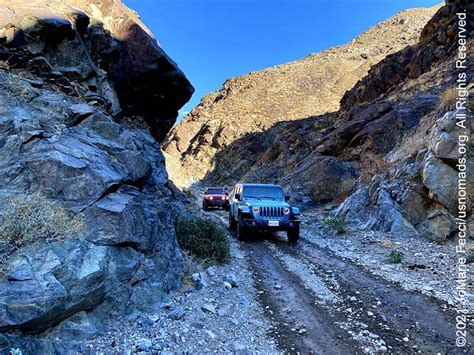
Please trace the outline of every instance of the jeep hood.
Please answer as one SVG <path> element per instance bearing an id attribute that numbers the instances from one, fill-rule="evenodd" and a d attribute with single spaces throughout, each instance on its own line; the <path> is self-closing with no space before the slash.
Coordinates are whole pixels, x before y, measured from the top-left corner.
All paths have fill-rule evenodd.
<path id="1" fill-rule="evenodd" d="M 246 206 L 257 207 L 285 207 L 290 208 L 290 204 L 286 202 L 282 201 L 264 200 L 253 199 L 251 200 L 246 200 L 245 203 Z"/>

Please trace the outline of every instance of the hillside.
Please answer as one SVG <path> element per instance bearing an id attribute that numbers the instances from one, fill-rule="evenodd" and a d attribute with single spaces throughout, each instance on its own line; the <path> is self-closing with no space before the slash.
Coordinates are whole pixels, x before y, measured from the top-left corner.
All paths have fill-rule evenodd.
<path id="1" fill-rule="evenodd" d="M 186 186 L 203 178 L 213 167 L 216 155 L 244 135 L 266 131 L 276 123 L 288 120 L 296 120 L 338 110 L 340 101 L 345 92 L 354 86 L 357 81 L 367 74 L 369 68 L 388 55 L 416 42 L 423 27 L 437 8 L 406 10 L 369 29 L 348 44 L 310 55 L 300 60 L 270 68 L 227 80 L 221 89 L 203 98 L 200 103 L 178 124 L 169 133 L 162 146 L 166 156 L 170 177 L 178 186 Z M 242 165 L 247 156 L 242 157 Z"/>

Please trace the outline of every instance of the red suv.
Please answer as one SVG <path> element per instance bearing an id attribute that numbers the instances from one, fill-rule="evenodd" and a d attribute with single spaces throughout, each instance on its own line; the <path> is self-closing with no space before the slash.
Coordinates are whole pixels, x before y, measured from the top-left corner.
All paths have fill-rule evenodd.
<path id="1" fill-rule="evenodd" d="M 223 209 L 227 209 L 228 203 L 228 199 L 226 189 L 222 187 L 207 187 L 204 193 L 202 203 L 202 208 L 206 211 L 213 207 Z"/>

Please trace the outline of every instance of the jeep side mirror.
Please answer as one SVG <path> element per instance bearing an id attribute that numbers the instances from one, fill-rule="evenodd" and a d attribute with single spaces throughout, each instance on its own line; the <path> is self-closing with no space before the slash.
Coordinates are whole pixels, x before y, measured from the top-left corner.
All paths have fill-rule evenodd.
<path id="1" fill-rule="evenodd" d="M 285 200 L 287 203 L 290 199 L 290 196 L 289 195 L 285 195 Z"/>
<path id="2" fill-rule="evenodd" d="M 241 198 L 240 194 L 238 193 L 235 194 L 235 199 L 238 200 L 242 199 Z"/>

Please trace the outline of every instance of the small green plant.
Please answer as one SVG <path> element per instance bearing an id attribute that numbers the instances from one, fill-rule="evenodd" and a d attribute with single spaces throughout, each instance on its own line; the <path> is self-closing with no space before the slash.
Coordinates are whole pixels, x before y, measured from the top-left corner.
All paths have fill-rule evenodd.
<path id="1" fill-rule="evenodd" d="M 84 231 L 84 221 L 81 215 L 71 216 L 56 202 L 46 199 L 46 197 L 40 193 L 35 193 L 31 194 L 24 194 L 7 198 L 2 200 L 3 208 L 0 213 L 0 243 L 2 246 L 0 253 L 0 264 L 5 262 L 7 257 L 15 251 L 29 245 L 33 244 L 63 240 L 67 237 L 76 235 Z"/>
<path id="2" fill-rule="evenodd" d="M 181 217 L 178 217 L 175 222 L 175 229 L 178 242 L 180 244 L 181 248 L 198 257 L 204 259 L 208 259 L 216 261 L 222 261 L 226 259 L 230 256 L 230 250 L 226 232 L 220 226 L 209 219 L 201 218 L 189 219 Z"/>
<path id="3" fill-rule="evenodd" d="M 347 161 L 353 160 L 353 156 L 352 152 L 348 151 L 349 150 L 344 150 L 343 152 L 338 155 L 339 159 Z"/>
<path id="4" fill-rule="evenodd" d="M 388 255 L 387 259 L 389 263 L 396 264 L 397 264 L 401 263 L 404 257 L 404 253 L 400 251 L 394 250 L 392 250 Z"/>
<path id="5" fill-rule="evenodd" d="M 273 162 L 274 161 L 279 157 L 282 151 L 283 150 L 279 147 L 271 147 L 266 154 L 266 157 L 269 162 Z"/>
<path id="6" fill-rule="evenodd" d="M 342 234 L 346 233 L 347 229 L 347 224 L 344 219 L 336 217 L 330 217 L 325 220 L 325 224 L 329 227 L 335 230 L 338 234 Z"/>

